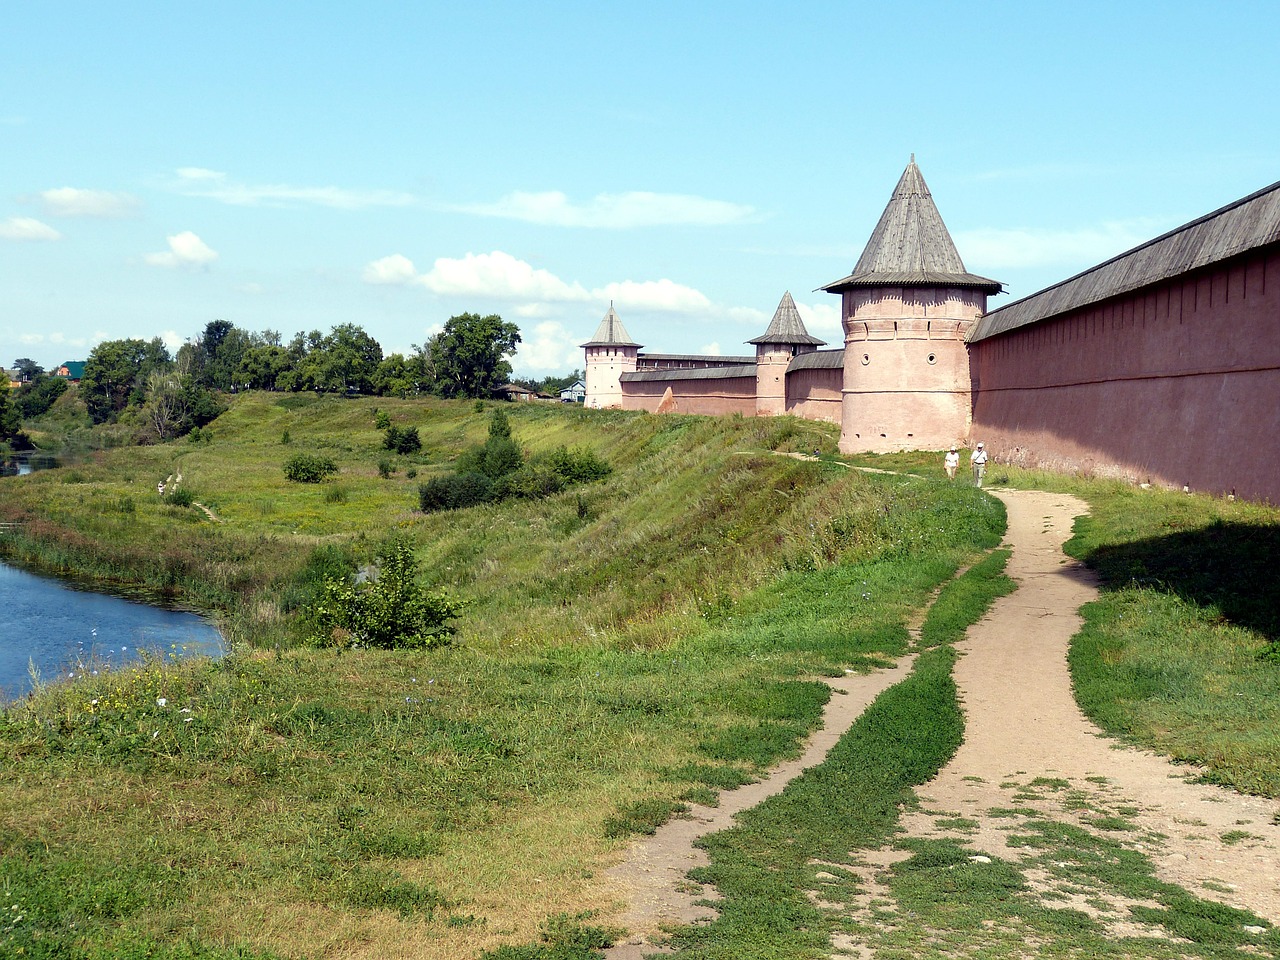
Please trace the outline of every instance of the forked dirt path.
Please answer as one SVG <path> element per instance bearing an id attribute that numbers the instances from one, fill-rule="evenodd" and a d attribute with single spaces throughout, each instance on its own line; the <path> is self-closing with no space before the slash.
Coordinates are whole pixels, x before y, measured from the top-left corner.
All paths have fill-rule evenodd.
<path id="1" fill-rule="evenodd" d="M 955 675 L 965 719 L 964 744 L 935 780 L 917 790 L 925 811 L 906 817 L 903 826 L 910 835 L 938 835 L 935 818 L 958 815 L 978 822 L 977 832 L 966 835 L 968 845 L 1015 861 L 1024 851 L 1009 848 L 1005 841 L 1013 825 L 1007 817 L 992 818 L 992 809 L 1023 806 L 1085 826 L 1102 811 L 1117 811 L 1132 829 L 1103 834 L 1138 847 L 1152 860 L 1158 875 L 1198 896 L 1248 910 L 1280 924 L 1280 826 L 1275 825 L 1277 803 L 1190 781 L 1199 772 L 1144 751 L 1118 745 L 1085 718 L 1074 700 L 1066 658 L 1069 640 L 1083 625 L 1077 610 L 1098 594 L 1092 573 L 1060 551 L 1077 516 L 1088 511 L 1085 503 L 1071 496 L 1035 491 L 991 491 L 1008 505 L 1009 527 L 1005 542 L 1014 548 L 1006 572 L 1020 584 L 1015 592 L 997 601 L 960 645 Z M 1069 787 L 1036 791 L 1036 782 L 1067 782 Z"/>
<path id="2" fill-rule="evenodd" d="M 1160 877 L 1201 897 L 1248 910 L 1280 925 L 1280 834 L 1276 803 L 1189 781 L 1197 771 L 1107 739 L 1083 715 L 1074 701 L 1066 659 L 1069 640 L 1081 627 L 1079 608 L 1098 594 L 1091 572 L 1061 552 L 1076 517 L 1088 511 L 1084 501 L 1045 491 L 993 491 L 1008 507 L 1009 527 L 1005 543 L 1013 549 L 1007 570 L 1020 587 L 998 601 L 961 644 L 955 675 L 965 719 L 965 742 L 935 780 L 918 789 L 922 810 L 905 815 L 902 826 L 906 836 L 953 836 L 957 817 L 967 822 L 961 839 L 976 850 L 1017 861 L 1026 852 L 1005 842 L 1015 825 L 1003 811 L 1016 805 L 1095 830 L 1088 821 L 1102 812 L 1117 812 L 1132 828 L 1121 837 L 1150 857 Z M 715 896 L 687 880 L 686 872 L 706 862 L 694 839 L 732 824 L 733 816 L 779 791 L 805 768 L 815 765 L 877 695 L 909 673 L 910 659 L 870 677 L 852 676 L 833 684 L 846 695 L 832 696 L 822 727 L 801 759 L 777 768 L 765 781 L 723 794 L 718 808 L 695 807 L 690 818 L 670 821 L 652 837 L 634 844 L 626 860 L 607 874 L 629 909 L 620 920 L 633 937 L 607 951 L 608 960 L 633 960 L 656 950 L 645 939 L 665 926 L 708 919 L 715 913 L 693 901 Z M 888 850 L 871 853 L 854 866 L 874 888 L 877 873 L 902 855 Z"/>

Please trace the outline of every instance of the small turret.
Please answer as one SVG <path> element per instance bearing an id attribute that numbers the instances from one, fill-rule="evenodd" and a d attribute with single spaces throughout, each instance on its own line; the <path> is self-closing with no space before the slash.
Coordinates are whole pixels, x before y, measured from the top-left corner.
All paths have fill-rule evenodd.
<path id="1" fill-rule="evenodd" d="M 792 358 L 800 354 L 812 352 L 826 342 L 809 334 L 788 290 L 780 302 L 769 326 L 765 333 L 746 342 L 756 345 L 756 410 L 757 416 L 775 416 L 784 414 L 787 408 L 786 393 L 786 372 Z"/>
<path id="2" fill-rule="evenodd" d="M 585 351 L 585 371 L 586 393 L 584 405 L 591 408 L 622 407 L 622 393 L 620 379 L 622 373 L 636 371 L 638 364 L 638 353 L 641 346 L 631 339 L 611 303 L 594 336 L 581 346 Z"/>

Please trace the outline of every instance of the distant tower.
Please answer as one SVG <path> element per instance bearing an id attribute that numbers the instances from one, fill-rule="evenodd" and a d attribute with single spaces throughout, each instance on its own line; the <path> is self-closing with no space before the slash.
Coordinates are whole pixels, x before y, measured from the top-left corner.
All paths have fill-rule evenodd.
<path id="1" fill-rule="evenodd" d="M 792 358 L 800 354 L 812 352 L 826 341 L 810 336 L 788 290 L 783 297 L 765 334 L 746 342 L 756 345 L 757 370 L 756 403 L 756 416 L 776 416 L 786 413 L 786 372 Z"/>
<path id="2" fill-rule="evenodd" d="M 638 352 L 642 345 L 635 343 L 625 330 L 611 303 L 595 334 L 591 340 L 581 345 L 585 351 L 585 377 L 586 387 L 585 406 L 591 408 L 622 407 L 621 373 L 636 371 L 638 363 Z"/>
<path id="3" fill-rule="evenodd" d="M 821 289 L 842 295 L 842 319 L 845 336 L 841 452 L 886 452 L 909 449 L 939 449 L 966 438 L 971 415 L 971 383 L 965 339 L 972 324 L 986 312 L 987 296 L 1002 292 L 1000 282 L 967 273 L 912 155 L 909 163 L 852 274 Z"/>

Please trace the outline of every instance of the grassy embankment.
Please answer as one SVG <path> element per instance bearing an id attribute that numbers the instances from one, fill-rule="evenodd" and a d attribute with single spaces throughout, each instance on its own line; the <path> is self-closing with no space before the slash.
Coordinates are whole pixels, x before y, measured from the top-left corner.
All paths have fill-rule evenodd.
<path id="1" fill-rule="evenodd" d="M 1065 549 L 1098 572 L 1103 586 L 1099 600 L 1084 607 L 1086 626 L 1072 642 L 1070 664 L 1077 697 L 1085 712 L 1108 732 L 1182 761 L 1204 766 L 1207 778 L 1250 794 L 1280 798 L 1280 702 L 1275 695 L 1280 678 L 1280 577 L 1274 559 L 1280 552 L 1280 510 L 1270 506 L 1158 489 L 1147 490 L 1117 481 L 1070 477 L 995 464 L 989 471 L 989 486 L 1055 490 L 1075 495 L 1089 503 L 1090 515 L 1080 519 Z M 908 454 L 857 459 L 870 465 L 941 477 L 940 457 Z"/>
<path id="2" fill-rule="evenodd" d="M 772 449 L 832 447 L 831 427 L 796 422 L 637 416 L 531 406 L 511 411 L 516 439 L 534 450 L 587 444 L 616 467 L 609 480 L 543 501 L 425 516 L 413 510 L 416 484 L 484 435 L 487 419 L 464 404 L 381 402 L 398 424 L 419 426 L 425 449 L 384 480 L 372 402 L 247 396 L 213 426 L 214 443 L 106 451 L 64 470 L 5 481 L 0 513 L 22 525 L 3 545 L 26 559 L 164 590 L 191 604 L 220 610 L 232 636 L 257 641 L 220 664 L 159 665 L 44 693 L 5 712 L 0 733 L 0 897 L 16 921 L 0 923 L 0 943 L 33 956 L 227 956 L 231 955 L 471 957 L 500 943 L 528 942 L 548 917 L 592 911 L 606 920 L 612 903 L 592 873 L 617 852 L 627 829 L 644 829 L 686 799 L 707 800 L 790 753 L 816 723 L 828 692 L 815 675 L 882 663 L 907 649 L 906 620 L 961 563 L 996 542 L 1004 520 L 999 506 L 973 492 L 772 456 Z M 308 593 L 307 571 L 335 549 L 365 555 L 391 531 L 414 538 L 430 582 L 470 601 L 456 646 L 427 654 L 294 649 L 288 617 Z M 286 484 L 279 465 L 296 448 L 323 452 L 339 462 L 340 477 L 318 487 Z M 158 501 L 154 483 L 176 472 L 222 522 Z"/>

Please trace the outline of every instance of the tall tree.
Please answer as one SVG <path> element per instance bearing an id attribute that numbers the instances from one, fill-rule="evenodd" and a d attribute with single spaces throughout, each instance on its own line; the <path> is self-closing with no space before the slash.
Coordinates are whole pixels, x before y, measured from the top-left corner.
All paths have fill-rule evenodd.
<path id="1" fill-rule="evenodd" d="M 31 382 L 36 379 L 44 372 L 42 367 L 29 358 L 20 358 L 15 360 L 13 366 L 18 375 L 17 379 L 23 383 Z"/>
<path id="2" fill-rule="evenodd" d="M 501 316 L 466 313 L 448 319 L 442 332 L 434 336 L 429 343 L 431 356 L 436 368 L 436 389 L 444 397 L 485 397 L 508 380 L 512 369 L 507 359 L 522 340 L 517 324 L 502 321 Z"/>
<path id="3" fill-rule="evenodd" d="M 145 378 L 151 371 L 170 364 L 170 356 L 162 341 L 158 337 L 148 341 L 133 339 L 105 341 L 92 350 L 85 365 L 80 391 L 94 423 L 102 423 L 116 416 L 128 406 L 141 404 L 145 397 Z"/>

